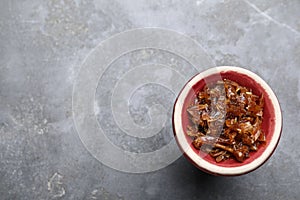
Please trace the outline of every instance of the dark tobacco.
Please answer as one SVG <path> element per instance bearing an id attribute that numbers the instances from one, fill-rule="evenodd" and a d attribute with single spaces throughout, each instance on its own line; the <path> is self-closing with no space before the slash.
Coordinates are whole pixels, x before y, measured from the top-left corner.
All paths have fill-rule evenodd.
<path id="1" fill-rule="evenodd" d="M 264 99 L 262 94 L 260 97 L 252 93 L 252 90 L 242 86 L 235 82 L 227 79 L 210 84 L 206 85 L 203 90 L 198 92 L 197 96 L 187 109 L 189 115 L 190 123 L 187 128 L 187 134 L 193 138 L 193 143 L 194 147 L 201 150 L 209 153 L 218 162 L 231 158 L 233 158 L 240 162 L 242 162 L 250 156 L 249 151 L 257 151 L 259 146 L 267 141 L 266 140 L 265 134 L 261 128 L 263 113 Z"/>

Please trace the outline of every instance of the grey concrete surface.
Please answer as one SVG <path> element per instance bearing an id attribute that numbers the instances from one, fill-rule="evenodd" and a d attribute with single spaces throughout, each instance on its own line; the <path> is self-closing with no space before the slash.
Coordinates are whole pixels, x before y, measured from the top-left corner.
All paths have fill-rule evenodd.
<path id="1" fill-rule="evenodd" d="M 300 199 L 300 134 L 300 0 L 294 0 L 197 0 L 182 1 L 178 0 L 137 1 L 125 0 L 110 1 L 106 0 L 49 0 L 45 1 L 33 0 L 0 0 L 0 7 L 0 199 L 106 199 L 110 200 L 119 199 L 129 200 L 142 199 L 294 199 Z M 139 174 L 135 174 L 118 171 L 104 165 L 90 154 L 79 138 L 72 117 L 72 92 L 77 73 L 85 57 L 102 41 L 118 33 L 135 28 L 157 27 L 170 29 L 185 34 L 198 42 L 215 65 L 232 65 L 244 67 L 253 71 L 259 75 L 271 86 L 278 97 L 282 108 L 284 125 L 281 140 L 277 149 L 268 162 L 252 173 L 237 177 L 215 177 L 201 172 L 182 157 L 164 168 L 157 171 Z M 116 70 L 138 64 L 160 62 L 170 66 L 173 62 L 186 68 L 185 73 L 190 76 L 197 72 L 183 59 L 159 50 L 141 50 L 129 55 L 124 55 L 111 65 L 100 80 L 96 93 L 97 100 L 106 102 L 107 87 L 114 88 L 108 83 L 115 83 Z M 168 108 L 177 95 L 160 85 L 148 84 L 136 90 L 129 102 L 129 111 L 135 123 L 144 127 L 150 123 L 148 108 L 154 102 Z M 166 124 L 166 135 L 157 136 L 162 142 L 149 145 L 152 141 L 148 140 L 145 148 L 139 147 L 136 142 L 122 142 L 113 128 L 105 130 L 114 144 L 128 151 L 152 151 L 168 143 L 172 138 L 171 128 Z M 96 116 L 101 125 L 106 116 L 100 110 Z M 200 66 L 204 69 L 212 66 Z M 146 103 L 144 107 L 140 102 Z"/>

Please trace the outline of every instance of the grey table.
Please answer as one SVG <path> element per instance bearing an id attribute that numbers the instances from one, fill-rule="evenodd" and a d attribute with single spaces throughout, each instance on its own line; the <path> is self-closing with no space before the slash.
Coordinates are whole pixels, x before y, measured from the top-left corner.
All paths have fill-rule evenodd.
<path id="1" fill-rule="evenodd" d="M 300 123 L 300 0 L 249 1 L 235 0 L 213 1 L 208 0 L 188 1 L 144 1 L 52 0 L 47 1 L 29 0 L 25 1 L 9 0 L 0 0 L 0 178 L 0 199 L 165 199 L 300 199 L 300 139 L 299 135 Z M 156 170 L 149 167 L 144 173 L 129 173 L 122 169 L 122 162 L 114 166 L 106 165 L 83 144 L 80 131 L 73 117 L 74 109 L 72 102 L 73 87 L 78 81 L 78 77 L 83 61 L 92 49 L 99 48 L 99 43 L 117 34 L 132 29 L 146 27 L 157 27 L 181 33 L 193 39 L 203 50 L 201 54 L 206 61 L 195 68 L 188 62 L 177 54 L 155 48 L 141 49 L 122 55 L 109 65 L 99 78 L 95 94 L 95 116 L 103 131 L 114 144 L 124 151 L 139 154 L 158 150 L 173 142 L 172 131 L 170 125 L 171 108 L 177 94 L 176 90 L 162 84 L 156 84 L 144 77 L 152 77 L 151 67 L 144 71 L 133 67 L 153 64 L 158 73 L 152 76 L 165 81 L 169 73 L 174 77 L 182 77 L 171 73 L 170 66 L 183 76 L 183 82 L 197 72 L 209 68 L 208 64 L 241 66 L 253 71 L 262 77 L 273 89 L 277 95 L 282 107 L 284 127 L 278 148 L 268 162 L 252 173 L 237 177 L 215 177 L 201 172 L 180 155 L 163 164 Z M 155 125 L 161 128 L 157 136 L 151 136 L 151 130 L 144 133 L 150 134 L 148 138 L 138 138 L 126 135 L 126 131 L 120 129 L 113 119 L 110 103 L 112 95 L 118 95 L 122 97 L 123 93 L 112 93 L 121 81 L 129 74 L 128 80 L 121 83 L 129 83 L 132 76 L 134 80 L 146 80 L 145 84 L 133 91 L 126 106 L 131 122 L 140 128 L 147 127 L 160 119 L 167 123 Z M 182 46 L 174 39 L 172 45 L 184 52 L 189 52 L 188 46 Z M 123 48 L 115 44 L 115 51 Z M 178 82 L 177 88 L 180 88 L 182 82 Z M 166 156 L 157 154 L 159 159 Z M 96 78 L 91 73 L 91 79 Z"/>

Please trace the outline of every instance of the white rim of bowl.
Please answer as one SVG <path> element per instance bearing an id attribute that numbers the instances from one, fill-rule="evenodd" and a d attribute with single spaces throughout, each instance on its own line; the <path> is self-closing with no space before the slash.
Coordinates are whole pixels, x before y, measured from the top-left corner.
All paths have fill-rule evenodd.
<path id="1" fill-rule="evenodd" d="M 198 166 L 202 169 L 206 171 L 210 172 L 214 174 L 225 175 L 235 175 L 244 174 L 254 170 L 260 166 L 271 156 L 277 145 L 279 141 L 281 133 L 282 123 L 282 116 L 280 106 L 277 98 L 273 91 L 270 87 L 264 80 L 254 73 L 246 69 L 238 67 L 230 66 L 220 66 L 208 69 L 198 74 L 189 81 L 184 87 L 180 93 L 177 99 L 174 107 L 173 120 L 173 124 L 175 133 L 175 137 L 177 137 L 177 141 L 183 152 Z M 248 76 L 257 82 L 266 92 L 269 96 L 274 108 L 274 115 L 275 125 L 274 132 L 272 138 L 264 152 L 257 158 L 251 162 L 247 164 L 241 166 L 235 167 L 230 167 L 218 166 L 211 163 L 205 160 L 195 153 L 186 139 L 181 119 L 183 103 L 192 87 L 194 85 L 201 80 L 211 75 L 227 71 L 232 71 L 240 73 Z"/>

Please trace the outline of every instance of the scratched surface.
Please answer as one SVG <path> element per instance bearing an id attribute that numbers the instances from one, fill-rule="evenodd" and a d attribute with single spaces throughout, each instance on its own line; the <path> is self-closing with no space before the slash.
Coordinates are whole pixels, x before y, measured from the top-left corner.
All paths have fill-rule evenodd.
<path id="1" fill-rule="evenodd" d="M 92 0 L 58 0 L 40 1 L 36 0 L 10 1 L 0 0 L 0 7 L 0 199 L 106 199 L 110 200 L 121 199 L 127 200 L 146 199 L 299 199 L 300 193 L 300 139 L 299 135 L 300 121 L 300 0 L 264 0 L 228 0 L 168 1 Z M 228 178 L 210 176 L 198 170 L 181 157 L 170 165 L 157 171 L 140 174 L 133 174 L 118 171 L 104 165 L 89 153 L 79 138 L 72 117 L 72 90 L 80 65 L 88 53 L 102 41 L 116 34 L 131 28 L 158 27 L 170 29 L 183 33 L 197 41 L 216 65 L 233 65 L 247 68 L 257 73 L 272 87 L 278 97 L 282 108 L 284 125 L 281 140 L 277 149 L 269 161 L 257 170 L 244 176 Z M 137 103 L 151 104 L 145 97 L 150 94 L 153 101 L 162 102 L 167 105 L 172 103 L 176 95 L 159 85 L 146 85 L 134 93 L 130 102 L 129 111 L 135 123 L 143 126 L 149 124 L 151 119 L 147 113 L 147 107 Z M 125 56 L 109 67 L 102 79 L 113 82 L 116 75 L 114 70 L 127 64 L 133 65 L 142 59 L 155 62 L 169 59 L 187 68 L 185 73 L 191 76 L 196 72 L 181 58 L 157 51 L 147 51 Z M 128 143 L 116 140 L 115 145 L 123 145 L 129 151 L 139 151 L 154 150 L 160 146 L 148 145 L 146 150 L 141 147 L 134 148 Z M 96 96 L 97 100 L 105 99 L 105 82 L 97 88 Z M 157 144 L 163 145 L 172 139 L 171 134 L 164 137 L 165 141 Z M 101 111 L 98 119 L 101 125 Z M 118 138 L 112 134 L 110 139 Z"/>

